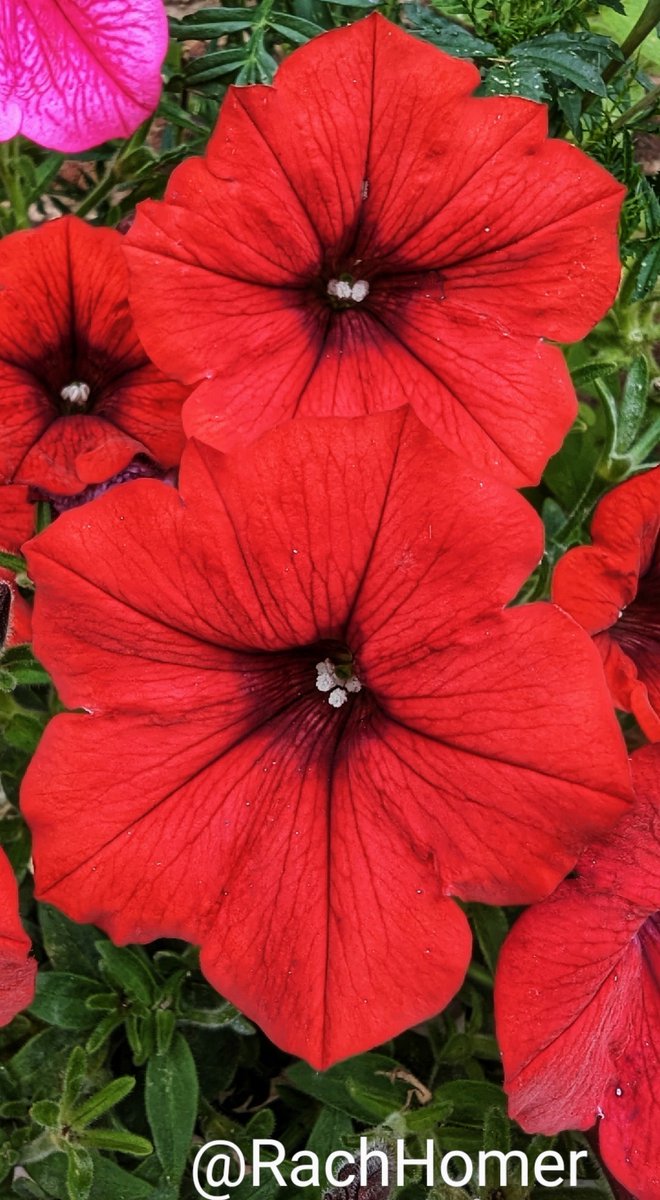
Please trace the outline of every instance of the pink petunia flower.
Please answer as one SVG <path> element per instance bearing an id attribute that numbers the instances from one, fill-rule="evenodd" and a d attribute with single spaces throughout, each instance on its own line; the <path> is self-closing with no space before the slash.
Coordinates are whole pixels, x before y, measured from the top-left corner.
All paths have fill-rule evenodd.
<path id="1" fill-rule="evenodd" d="M 45 147 L 66 152 L 80 152 L 113 137 L 127 137 L 155 110 L 161 91 L 160 68 L 168 46 L 167 22 L 162 0 L 2 0 L 0 7 L 0 142 L 20 133 Z"/>

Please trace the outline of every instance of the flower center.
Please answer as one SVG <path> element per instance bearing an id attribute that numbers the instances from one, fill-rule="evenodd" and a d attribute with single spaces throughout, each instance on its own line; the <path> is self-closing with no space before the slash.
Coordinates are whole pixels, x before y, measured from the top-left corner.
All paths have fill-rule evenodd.
<path id="1" fill-rule="evenodd" d="M 357 675 L 353 671 L 353 660 L 333 662 L 329 657 L 316 664 L 317 679 L 316 686 L 319 691 L 327 694 L 328 703 L 333 707 L 338 708 L 348 701 L 349 694 L 359 693 L 363 687 Z"/>
<path id="2" fill-rule="evenodd" d="M 370 288 L 368 281 L 361 279 L 353 280 L 350 276 L 330 279 L 327 285 L 327 296 L 339 306 L 351 305 L 362 302 L 368 296 Z"/>
<path id="3" fill-rule="evenodd" d="M 60 396 L 63 401 L 68 405 L 70 410 L 82 410 L 86 405 L 90 395 L 90 388 L 87 383 L 80 381 L 73 381 L 61 389 Z"/>

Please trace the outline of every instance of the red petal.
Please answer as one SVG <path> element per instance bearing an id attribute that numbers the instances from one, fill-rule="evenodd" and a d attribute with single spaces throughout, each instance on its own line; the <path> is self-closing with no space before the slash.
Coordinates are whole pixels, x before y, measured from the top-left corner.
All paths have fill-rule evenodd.
<path id="1" fill-rule="evenodd" d="M 528 1130 L 551 1134 L 567 1128 L 587 1128 L 599 1119 L 600 1146 L 604 1161 L 616 1178 L 640 1200 L 656 1200 L 660 1183 L 660 1155 L 656 1133 L 659 1119 L 660 1050 L 657 1034 L 660 1011 L 660 895 L 659 842 L 660 828 L 659 747 L 647 747 L 633 755 L 633 773 L 637 794 L 637 804 L 607 839 L 586 851 L 578 867 L 578 878 L 565 882 L 549 900 L 528 910 L 517 922 L 502 951 L 496 983 L 497 1020 L 512 1115 Z"/>
<path id="2" fill-rule="evenodd" d="M 20 486 L 8 485 L 0 487 L 0 549 L 13 553 L 19 552 L 23 543 L 34 534 L 35 514 L 35 507 L 28 499 L 28 488 Z M 13 572 L 0 568 L 0 579 L 10 585 L 12 592 L 12 598 L 9 629 L 5 641 L 9 646 L 31 641 L 31 606 L 16 589 Z"/>
<path id="3" fill-rule="evenodd" d="M 378 316 L 398 346 L 397 363 L 404 359 L 415 385 L 410 396 L 419 416 L 441 439 L 472 462 L 492 471 L 516 486 L 537 483 L 550 455 L 559 449 L 577 411 L 573 387 L 561 351 L 535 340 L 512 335 L 498 322 L 419 288 L 404 295 L 402 288 L 389 290 L 379 303 Z"/>
<path id="4" fill-rule="evenodd" d="M 657 593 L 660 588 L 660 468 L 654 468 L 612 489 L 598 504 L 591 526 L 592 545 L 576 547 L 562 557 L 556 567 L 553 578 L 553 599 L 590 633 L 596 634 L 613 700 L 617 708 L 634 713 L 647 737 L 654 739 L 660 738 L 660 656 L 659 652 L 660 620 L 656 617 Z"/>
<path id="5" fill-rule="evenodd" d="M 36 970 L 36 960 L 27 957 L 31 944 L 21 924 L 18 911 L 18 890 L 12 869 L 4 852 L 0 850 L 0 1025 L 8 1024 L 19 1012 L 33 1001 Z"/>
<path id="6" fill-rule="evenodd" d="M 75 495 L 90 484 L 104 481 L 119 473 L 138 454 L 145 451 L 142 445 L 122 432 L 103 418 L 91 415 L 58 417 L 31 448 L 16 471 L 14 477 L 17 482 L 32 483 L 37 480 L 44 491 L 60 495 Z"/>

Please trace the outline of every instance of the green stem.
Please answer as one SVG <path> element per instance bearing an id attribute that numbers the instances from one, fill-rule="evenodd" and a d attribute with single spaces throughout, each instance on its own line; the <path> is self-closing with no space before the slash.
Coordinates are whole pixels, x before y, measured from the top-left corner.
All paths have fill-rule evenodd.
<path id="1" fill-rule="evenodd" d="M 639 18 L 626 38 L 621 48 L 623 56 L 626 61 L 632 56 L 642 43 L 654 30 L 660 21 L 660 0 L 649 0 Z M 621 68 L 624 63 L 612 61 L 603 73 L 603 81 L 608 82 Z"/>
<path id="2" fill-rule="evenodd" d="M 115 175 L 113 163 L 110 167 L 106 174 L 85 196 L 75 210 L 78 217 L 83 217 L 93 210 L 100 201 L 104 199 L 110 193 L 117 182 Z"/>
<path id="3" fill-rule="evenodd" d="M 652 108 L 660 98 L 660 84 L 657 85 L 651 89 L 635 104 L 628 109 L 618 118 L 612 123 L 611 128 L 615 130 L 626 126 L 633 117 L 649 108 Z"/>
<path id="4" fill-rule="evenodd" d="M 14 138 L 7 142 L 0 143 L 0 176 L 6 195 L 10 202 L 15 228 L 22 229 L 31 227 L 27 209 L 27 204 L 23 193 L 20 169 L 19 165 L 20 159 L 19 138 Z"/>

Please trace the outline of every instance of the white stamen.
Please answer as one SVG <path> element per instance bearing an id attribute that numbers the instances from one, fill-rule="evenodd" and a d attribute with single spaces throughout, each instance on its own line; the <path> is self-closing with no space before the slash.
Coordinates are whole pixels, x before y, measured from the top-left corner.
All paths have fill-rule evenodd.
<path id="1" fill-rule="evenodd" d="M 346 301 L 361 302 L 366 298 L 370 290 L 368 281 L 360 279 L 351 285 L 348 281 L 333 279 L 327 284 L 327 294 L 337 299 Z"/>
<path id="2" fill-rule="evenodd" d="M 62 388 L 60 395 L 62 399 L 75 406 L 84 406 L 89 398 L 90 394 L 90 387 L 85 382 L 75 381 Z"/>
<path id="3" fill-rule="evenodd" d="M 335 709 L 340 707 L 348 700 L 348 693 L 356 693 L 361 691 L 362 685 L 358 677 L 352 674 L 347 678 L 343 678 L 337 674 L 336 666 L 329 658 L 316 664 L 317 675 L 316 686 L 319 691 L 329 693 L 328 701 Z"/>

